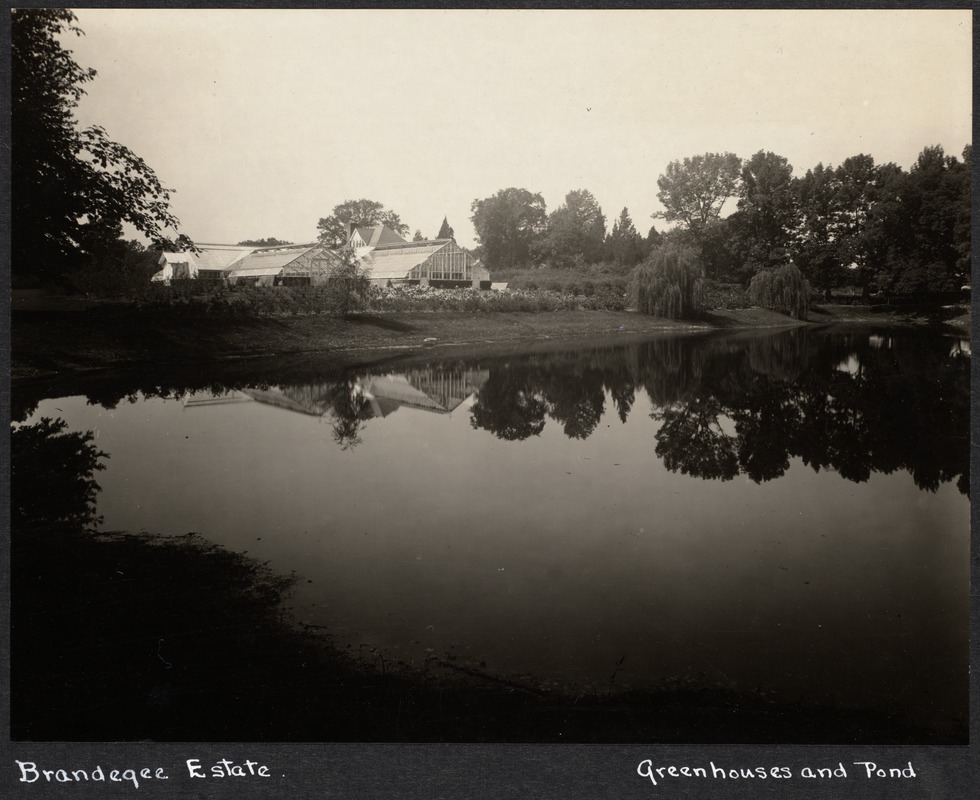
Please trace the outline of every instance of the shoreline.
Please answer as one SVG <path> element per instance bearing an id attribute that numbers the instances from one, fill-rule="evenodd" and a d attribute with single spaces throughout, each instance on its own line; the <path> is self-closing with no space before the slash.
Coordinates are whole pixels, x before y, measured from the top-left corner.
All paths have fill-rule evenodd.
<path id="1" fill-rule="evenodd" d="M 163 537 L 145 532 L 19 530 L 12 545 L 25 569 L 15 577 L 16 654 L 12 666 L 18 690 L 11 714 L 14 741 L 285 741 L 585 743 L 608 744 L 619 742 L 764 744 L 772 743 L 875 745 L 961 744 L 966 733 L 962 722 L 925 729 L 895 710 L 830 707 L 763 691 L 667 680 L 659 690 L 585 693 L 512 681 L 440 659 L 413 669 L 396 663 L 371 666 L 342 651 L 329 635 L 287 618 L 280 610 L 299 574 L 280 575 L 245 555 L 211 544 L 197 534 Z M 91 719 L 90 707 L 103 707 L 122 691 L 128 697 L 129 713 Z M 87 688 L 83 696 L 64 683 L 58 653 L 71 651 L 73 675 Z M 229 607 L 243 624 L 227 626 Z M 29 575 L 43 575 L 45 588 Z"/>
<path id="2" fill-rule="evenodd" d="M 697 320 L 676 321 L 642 315 L 637 312 L 583 311 L 470 313 L 456 312 L 406 312 L 353 315 L 345 320 L 326 316 L 231 318 L 167 311 L 142 312 L 125 308 L 103 308 L 66 312 L 54 309 L 14 311 L 11 320 L 11 377 L 13 382 L 98 371 L 233 363 L 263 359 L 303 356 L 333 361 L 343 367 L 447 348 L 491 348 L 504 350 L 590 339 L 633 340 L 656 334 L 754 330 L 767 331 L 796 327 L 842 324 L 910 328 L 941 328 L 970 332 L 970 314 L 957 307 L 922 310 L 829 305 L 815 308 L 806 322 L 760 308 L 710 311 Z"/>

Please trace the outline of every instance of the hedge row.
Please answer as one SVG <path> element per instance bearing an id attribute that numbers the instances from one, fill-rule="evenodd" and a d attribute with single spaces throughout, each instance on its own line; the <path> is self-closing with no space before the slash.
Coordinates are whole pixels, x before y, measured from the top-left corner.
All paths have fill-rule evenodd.
<path id="1" fill-rule="evenodd" d="M 439 289 L 431 287 L 406 286 L 389 288 L 370 287 L 366 305 L 361 310 L 379 312 L 525 312 L 579 310 L 623 310 L 626 306 L 626 295 L 605 287 L 589 296 L 542 290 L 477 291 L 470 289 Z M 238 316 L 301 316 L 338 313 L 339 300 L 336 291 L 329 286 L 283 286 L 271 287 L 208 285 L 204 282 L 186 281 L 167 286 L 156 284 L 136 300 L 142 308 L 165 308 L 181 311 Z"/>
<path id="2" fill-rule="evenodd" d="M 380 289 L 373 292 L 368 304 L 368 310 L 383 312 L 426 311 L 487 312 L 520 312 L 586 310 L 623 310 L 626 305 L 625 295 L 612 292 L 597 293 L 590 296 L 577 296 L 567 293 L 538 289 L 510 289 L 502 291 L 474 291 L 470 289 L 436 289 L 418 286 Z"/>

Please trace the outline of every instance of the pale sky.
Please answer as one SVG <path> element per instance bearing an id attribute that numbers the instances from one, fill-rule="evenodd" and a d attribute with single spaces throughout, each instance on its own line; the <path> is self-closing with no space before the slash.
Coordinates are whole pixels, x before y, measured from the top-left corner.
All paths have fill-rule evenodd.
<path id="1" fill-rule="evenodd" d="M 625 205 L 643 235 L 659 207 L 656 182 L 670 161 L 705 152 L 732 151 L 745 159 L 763 148 L 787 157 L 796 174 L 864 152 L 908 169 L 924 146 L 939 144 L 958 158 L 971 137 L 971 13 L 967 10 L 780 11 L 164 10 L 79 9 L 76 13 L 86 36 L 65 41 L 81 65 L 98 70 L 77 112 L 82 124 L 97 123 L 147 161 L 173 193 L 172 206 L 184 232 L 197 242 L 226 242 L 273 236 L 298 242 L 314 241 L 317 221 L 346 199 L 370 198 L 396 211 L 411 228 L 433 238 L 445 214 L 463 246 L 475 244 L 470 204 L 511 185 L 542 194 L 551 212 L 571 189 L 590 189 L 611 224 Z"/>

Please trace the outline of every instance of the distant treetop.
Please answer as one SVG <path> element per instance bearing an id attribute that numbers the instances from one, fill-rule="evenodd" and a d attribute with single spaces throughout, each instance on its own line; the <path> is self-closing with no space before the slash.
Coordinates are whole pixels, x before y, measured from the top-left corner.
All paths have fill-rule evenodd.
<path id="1" fill-rule="evenodd" d="M 401 236 L 406 235 L 410 229 L 400 218 L 396 212 L 386 209 L 382 203 L 367 199 L 347 200 L 333 208 L 332 215 L 320 219 L 317 226 L 320 233 L 320 241 L 329 246 L 338 246 L 345 245 L 349 237 L 351 228 L 371 227 L 383 224 Z"/>
<path id="2" fill-rule="evenodd" d="M 244 240 L 237 243 L 238 246 L 265 247 L 276 247 L 290 245 L 294 243 L 292 242 L 278 239 L 274 237 L 269 237 L 264 239 Z"/>

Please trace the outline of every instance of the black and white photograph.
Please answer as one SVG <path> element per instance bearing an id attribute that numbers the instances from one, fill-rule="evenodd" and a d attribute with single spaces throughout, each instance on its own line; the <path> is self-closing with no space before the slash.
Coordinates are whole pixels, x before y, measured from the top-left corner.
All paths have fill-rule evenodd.
<path id="1" fill-rule="evenodd" d="M 13 796 L 186 795 L 217 784 L 242 796 L 401 797 L 390 786 L 290 794 L 286 774 L 239 745 L 404 745 L 423 760 L 442 746 L 549 746 L 551 754 L 633 744 L 622 783 L 638 796 L 707 797 L 721 785 L 744 792 L 818 782 L 912 797 L 965 797 L 923 792 L 921 751 L 975 758 L 970 746 L 972 10 L 961 8 L 778 9 L 56 8 L 7 8 L 10 60 L 5 167 L 9 172 L 9 670 L 6 784 Z M 451 791 L 450 777 L 427 797 L 571 797 L 554 775 L 545 787 Z M 815 763 L 733 756 L 786 746 L 815 748 Z M 151 748 L 139 764 L 115 757 L 110 742 Z M 79 745 L 60 761 L 42 755 L 54 742 Z"/>

